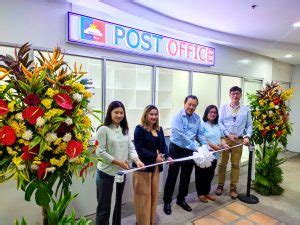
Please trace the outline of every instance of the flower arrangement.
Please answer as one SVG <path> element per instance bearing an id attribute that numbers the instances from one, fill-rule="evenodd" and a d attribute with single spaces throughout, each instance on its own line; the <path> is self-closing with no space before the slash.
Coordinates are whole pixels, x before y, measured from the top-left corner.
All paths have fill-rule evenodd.
<path id="1" fill-rule="evenodd" d="M 287 135 L 291 134 L 292 130 L 289 120 L 289 115 L 290 109 L 286 102 L 287 100 L 291 99 L 294 89 L 283 90 L 276 82 L 266 83 L 266 86 L 255 94 L 248 95 L 253 121 L 253 132 L 252 141 L 259 146 L 258 150 L 256 152 L 257 159 L 256 168 L 256 178 L 254 184 L 254 188 L 260 193 L 265 195 L 276 194 L 280 194 L 284 191 L 279 185 L 282 181 L 282 171 L 279 165 L 283 163 L 285 159 L 278 159 L 278 153 L 282 150 L 279 146 L 279 143 L 286 148 L 287 142 Z"/>
<path id="2" fill-rule="evenodd" d="M 77 67 L 75 63 L 73 72 L 63 60 L 60 48 L 55 48 L 53 54 L 45 56 L 39 51 L 38 64 L 29 59 L 29 53 L 30 47 L 27 43 L 15 52 L 15 57 L 1 55 L 0 59 L 3 63 L 0 67 L 0 114 L 0 183 L 12 178 L 17 179 L 18 186 L 25 192 L 25 199 L 29 201 L 35 191 L 35 202 L 44 209 L 44 224 L 58 224 L 59 220 L 63 218 L 63 214 L 53 222 L 50 217 L 52 211 L 50 205 L 60 204 L 59 200 L 66 198 L 70 200 L 74 197 L 69 194 L 69 187 L 72 182 L 72 175 L 75 174 L 84 177 L 86 170 L 93 162 L 92 152 L 88 148 L 92 128 L 89 115 L 94 115 L 99 111 L 94 111 L 88 108 L 89 99 L 93 96 L 88 90 L 89 79 L 83 79 L 86 73 L 81 71 L 81 67 Z M 58 180 L 55 193 L 58 198 L 58 203 L 54 198 L 54 183 Z"/>

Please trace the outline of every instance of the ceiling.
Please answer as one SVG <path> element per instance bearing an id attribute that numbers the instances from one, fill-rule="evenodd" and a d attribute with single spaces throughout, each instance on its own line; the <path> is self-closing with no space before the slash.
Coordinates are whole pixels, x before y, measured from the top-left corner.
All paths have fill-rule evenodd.
<path id="1" fill-rule="evenodd" d="M 300 65 L 300 28 L 293 27 L 292 24 L 296 22 L 300 22 L 300 0 L 205 0 L 121 0 L 101 0 L 101 2 L 126 12 L 165 26 L 173 27 L 182 31 L 201 36 L 211 41 L 273 58 L 276 60 L 294 65 Z M 293 58 L 283 58 L 288 54 L 292 54 Z"/>

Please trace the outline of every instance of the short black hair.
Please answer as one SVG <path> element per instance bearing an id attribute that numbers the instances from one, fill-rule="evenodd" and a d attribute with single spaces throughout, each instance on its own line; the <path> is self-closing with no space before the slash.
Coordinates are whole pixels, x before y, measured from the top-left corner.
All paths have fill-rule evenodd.
<path id="1" fill-rule="evenodd" d="M 212 109 L 216 109 L 217 113 L 217 115 L 213 122 L 213 124 L 218 124 L 219 115 L 217 106 L 213 105 L 209 105 L 205 110 L 203 117 L 203 121 L 206 122 L 208 121 L 207 117 L 209 113 L 210 110 Z"/>
<path id="2" fill-rule="evenodd" d="M 123 136 L 124 135 L 128 134 L 128 130 L 129 130 L 128 126 L 128 122 L 127 121 L 125 108 L 122 102 L 118 101 L 114 101 L 112 102 L 111 102 L 107 109 L 106 116 L 104 121 L 104 125 L 107 126 L 111 124 L 112 124 L 112 119 L 111 114 L 114 109 L 117 108 L 121 107 L 123 109 L 124 113 L 124 117 L 122 121 L 120 122 L 120 126 L 122 129 Z"/>
<path id="3" fill-rule="evenodd" d="M 233 92 L 238 91 L 241 93 L 242 93 L 242 89 L 241 88 L 237 86 L 234 86 L 230 88 L 229 93 Z"/>
<path id="4" fill-rule="evenodd" d="M 198 98 L 194 95 L 189 95 L 185 98 L 184 103 L 185 103 L 189 100 L 187 99 L 191 99 L 189 98 L 196 100 L 197 102 L 197 106 L 198 104 Z"/>

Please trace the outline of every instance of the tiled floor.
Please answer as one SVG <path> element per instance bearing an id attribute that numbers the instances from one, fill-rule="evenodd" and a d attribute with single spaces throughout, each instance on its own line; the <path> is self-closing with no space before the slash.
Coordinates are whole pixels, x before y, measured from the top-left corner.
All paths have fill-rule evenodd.
<path id="1" fill-rule="evenodd" d="M 222 225 L 226 224 L 235 225 L 270 225 L 285 224 L 271 217 L 250 208 L 240 203 L 235 202 L 230 204 L 223 208 L 217 210 L 213 212 L 194 221 L 194 225 Z"/>

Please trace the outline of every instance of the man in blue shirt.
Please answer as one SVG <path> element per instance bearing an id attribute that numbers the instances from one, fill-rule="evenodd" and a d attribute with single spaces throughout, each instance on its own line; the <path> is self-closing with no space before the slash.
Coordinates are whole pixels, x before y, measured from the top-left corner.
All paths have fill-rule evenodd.
<path id="1" fill-rule="evenodd" d="M 186 157 L 193 155 L 193 151 L 196 151 L 200 146 L 199 141 L 203 144 L 207 143 L 201 131 L 201 120 L 199 116 L 194 112 L 198 104 L 198 100 L 196 96 L 190 95 L 185 98 L 184 105 L 184 109 L 183 109 L 175 115 L 172 122 L 171 131 L 169 151 L 170 157 L 176 159 Z M 177 204 L 187 211 L 192 211 L 191 207 L 186 203 L 185 198 L 188 193 L 188 189 L 190 181 L 190 179 L 194 164 L 193 160 L 186 161 L 170 164 L 169 167 L 167 179 L 165 184 L 163 201 L 164 199 L 164 211 L 167 215 L 171 215 L 171 205 L 172 197 L 174 190 L 177 178 L 180 169 L 181 167 L 180 181 L 179 188 L 179 192 L 177 196 Z"/>
<path id="2" fill-rule="evenodd" d="M 242 89 L 236 86 L 235 86 L 230 89 L 229 94 L 231 100 L 230 104 L 223 105 L 219 112 L 219 124 L 229 146 L 234 146 L 240 144 L 249 145 L 249 140 L 252 134 L 252 124 L 251 113 L 248 107 L 240 105 L 240 101 L 242 94 Z M 239 146 L 231 149 L 230 151 L 223 151 L 221 155 L 221 161 L 219 165 L 218 176 L 218 186 L 215 192 L 218 196 L 222 194 L 226 176 L 226 172 L 227 164 L 229 160 L 229 155 L 231 155 L 230 159 L 231 163 L 230 186 L 230 195 L 233 200 L 237 198 L 237 185 L 239 178 L 240 165 L 240 161 L 242 154 L 243 146 Z"/>

